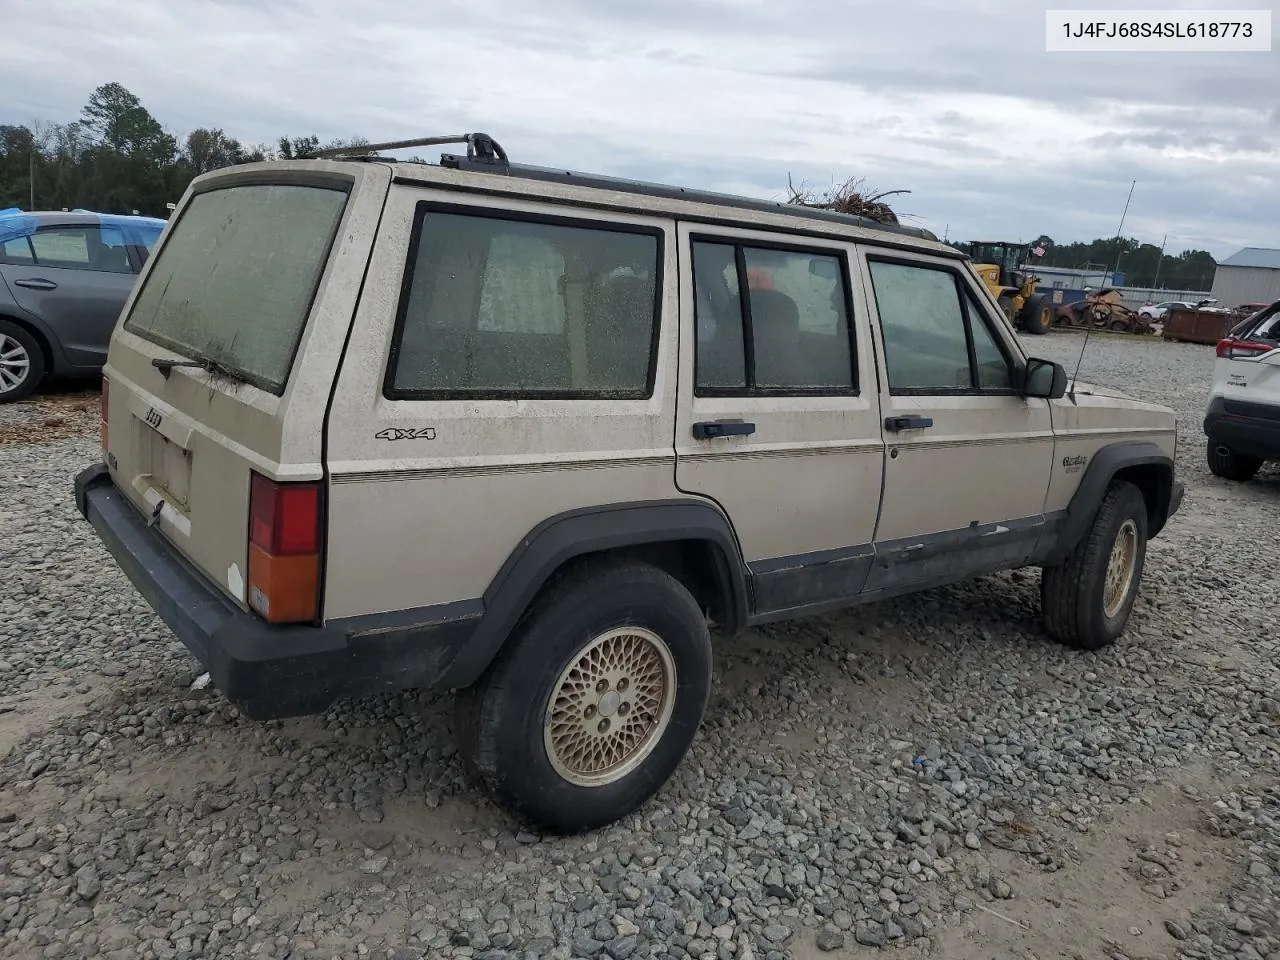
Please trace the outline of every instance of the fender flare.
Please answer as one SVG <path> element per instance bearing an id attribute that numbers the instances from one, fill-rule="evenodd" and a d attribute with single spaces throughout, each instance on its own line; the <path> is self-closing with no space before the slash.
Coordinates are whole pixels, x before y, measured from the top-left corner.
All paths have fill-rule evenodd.
<path id="1" fill-rule="evenodd" d="M 725 515 L 707 503 L 692 498 L 607 505 L 574 510 L 547 519 L 530 531 L 511 552 L 483 595 L 484 614 L 470 639 L 449 668 L 448 685 L 455 688 L 469 686 L 486 670 L 534 598 L 560 567 L 576 558 L 590 553 L 649 544 L 696 541 L 709 544 L 714 559 L 716 586 L 727 597 L 725 631 L 732 634 L 746 624 L 750 595 L 747 573 L 738 542 Z"/>
<path id="2" fill-rule="evenodd" d="M 1152 441 L 1122 441 L 1104 447 L 1093 456 L 1077 489 L 1066 510 L 1066 515 L 1051 546 L 1043 560 L 1045 566 L 1061 563 L 1087 533 L 1106 492 L 1118 472 L 1131 467 L 1154 465 L 1160 467 L 1161 480 L 1157 487 L 1155 503 L 1149 506 L 1150 525 L 1148 536 L 1153 538 L 1161 531 L 1168 518 L 1173 494 L 1174 463 L 1171 457 Z"/>

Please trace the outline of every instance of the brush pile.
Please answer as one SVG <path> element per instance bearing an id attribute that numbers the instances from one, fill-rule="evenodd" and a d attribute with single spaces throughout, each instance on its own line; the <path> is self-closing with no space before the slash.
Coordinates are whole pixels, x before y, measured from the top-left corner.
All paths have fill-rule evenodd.
<path id="1" fill-rule="evenodd" d="M 884 224 L 899 224 L 899 218 L 887 203 L 883 202 L 885 197 L 909 193 L 909 190 L 895 190 L 872 193 L 866 192 L 863 179 L 851 178 L 824 191 L 814 191 L 803 185 L 796 187 L 788 176 L 789 204 L 807 206 L 865 218 Z"/>

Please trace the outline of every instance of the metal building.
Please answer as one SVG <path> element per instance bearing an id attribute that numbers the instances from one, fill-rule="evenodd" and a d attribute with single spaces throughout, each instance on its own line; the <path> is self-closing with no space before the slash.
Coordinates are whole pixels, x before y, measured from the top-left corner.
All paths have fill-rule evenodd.
<path id="1" fill-rule="evenodd" d="M 1218 300 L 1221 306 L 1232 307 L 1242 304 L 1271 302 L 1280 298 L 1280 249 L 1251 247 L 1246 247 L 1217 265 L 1211 295 Z"/>

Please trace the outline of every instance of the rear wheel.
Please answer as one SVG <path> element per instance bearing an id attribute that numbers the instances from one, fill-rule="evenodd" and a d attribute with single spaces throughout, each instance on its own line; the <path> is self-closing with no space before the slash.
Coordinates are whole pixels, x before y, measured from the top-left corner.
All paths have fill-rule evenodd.
<path id="1" fill-rule="evenodd" d="M 1052 329 L 1054 321 L 1053 310 L 1048 301 L 1043 296 L 1034 296 L 1029 299 L 1025 308 L 1023 326 L 1028 333 L 1039 335 L 1047 333 Z"/>
<path id="2" fill-rule="evenodd" d="M 27 330 L 7 320 L 0 319 L 0 403 L 11 402 L 27 397 L 38 385 L 44 375 L 44 358 L 38 343 Z"/>
<path id="3" fill-rule="evenodd" d="M 1042 570 L 1041 597 L 1046 626 L 1052 636 L 1060 642 L 1082 649 L 1096 650 L 1112 644 L 1125 630 L 1139 586 L 1144 566 L 1147 541 L 1148 519 L 1145 499 L 1137 486 L 1125 481 L 1115 481 L 1105 495 L 1088 532 L 1063 563 Z"/>
<path id="4" fill-rule="evenodd" d="M 519 818 L 566 834 L 591 829 L 619 820 L 644 804 L 678 768 L 701 722 L 709 693 L 711 669 L 710 639 L 705 617 L 686 588 L 666 573 L 646 564 L 627 562 L 572 572 L 545 592 L 523 618 L 494 664 L 473 687 L 457 695 L 457 740 L 467 766 L 503 807 Z"/>
<path id="5" fill-rule="evenodd" d="M 1264 462 L 1259 458 L 1241 455 L 1233 452 L 1227 448 L 1210 440 L 1207 451 L 1207 461 L 1211 472 L 1217 477 L 1239 482 L 1246 482 L 1252 479 Z"/>

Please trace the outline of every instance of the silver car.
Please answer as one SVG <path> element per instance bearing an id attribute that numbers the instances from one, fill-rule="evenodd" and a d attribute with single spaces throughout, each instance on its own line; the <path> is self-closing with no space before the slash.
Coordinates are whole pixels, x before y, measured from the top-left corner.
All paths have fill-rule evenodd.
<path id="1" fill-rule="evenodd" d="M 97 375 L 105 362 L 110 336 L 138 273 L 165 226 L 166 220 L 135 216 L 120 216 L 87 212 L 26 212 L 0 209 L 0 404 L 30 395 L 45 379 Z"/>

